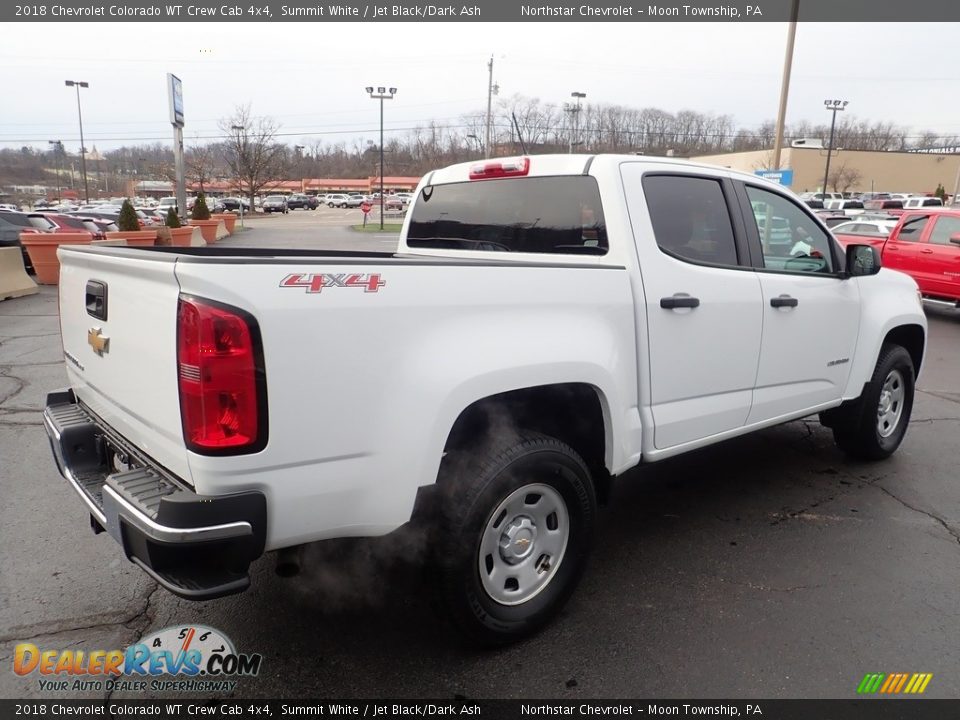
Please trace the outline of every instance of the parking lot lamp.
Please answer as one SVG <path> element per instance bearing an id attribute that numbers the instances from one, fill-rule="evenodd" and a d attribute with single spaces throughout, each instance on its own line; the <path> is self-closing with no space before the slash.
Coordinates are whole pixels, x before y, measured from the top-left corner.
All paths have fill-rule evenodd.
<path id="1" fill-rule="evenodd" d="M 380 102 L 380 193 L 379 203 L 380 209 L 380 226 L 381 232 L 384 228 L 384 141 L 383 137 L 384 131 L 384 111 L 383 100 L 392 99 L 397 91 L 396 87 L 387 88 L 380 86 L 375 89 L 371 86 L 366 86 L 366 90 L 372 99 L 378 99 Z"/>
<path id="2" fill-rule="evenodd" d="M 246 128 L 242 125 L 232 125 L 231 129 L 237 132 L 237 166 L 239 203 L 240 221 L 240 228 L 244 229 L 243 212 L 242 174 L 242 163 L 241 140 L 240 134 Z"/>
<path id="3" fill-rule="evenodd" d="M 303 152 L 306 146 L 300 145 L 296 145 L 294 147 L 298 163 L 298 172 L 300 176 L 300 191 L 302 194 L 305 190 L 305 185 L 303 175 Z"/>
<path id="4" fill-rule="evenodd" d="M 79 89 L 90 87 L 87 81 L 78 81 L 66 80 L 65 85 L 69 87 L 75 87 L 76 89 L 78 112 L 81 147 L 81 154 L 82 172 L 84 181 L 85 197 L 85 202 L 89 204 L 89 191 L 88 184 L 85 161 L 85 151 L 82 124 L 82 116 Z"/>
<path id="5" fill-rule="evenodd" d="M 58 140 L 51 140 L 47 142 L 53 146 L 56 162 L 57 192 L 57 199 L 58 203 L 62 203 L 61 190 L 61 155 L 63 152 L 63 148 L 62 141 Z"/>
<path id="6" fill-rule="evenodd" d="M 849 103 L 844 100 L 825 100 L 824 104 L 827 110 L 832 111 L 832 117 L 830 133 L 827 152 L 825 174 L 823 188 L 822 192 L 824 201 L 826 200 L 827 186 L 829 174 L 830 158 L 833 148 L 836 114 L 839 111 L 843 111 Z"/>

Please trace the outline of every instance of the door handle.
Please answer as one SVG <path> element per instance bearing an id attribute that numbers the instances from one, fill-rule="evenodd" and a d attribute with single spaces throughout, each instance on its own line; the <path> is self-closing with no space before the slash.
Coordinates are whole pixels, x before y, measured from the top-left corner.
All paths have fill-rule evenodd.
<path id="1" fill-rule="evenodd" d="M 786 307 L 797 307 L 800 300 L 784 294 L 770 299 L 770 305 L 775 308 Z"/>
<path id="2" fill-rule="evenodd" d="M 924 248 L 920 250 L 920 253 L 925 254 L 933 254 L 933 250 L 929 248 Z"/>
<path id="3" fill-rule="evenodd" d="M 700 302 L 699 298 L 693 297 L 682 293 L 678 293 L 668 297 L 660 298 L 660 307 L 664 309 L 691 308 L 695 308 L 699 306 Z"/>

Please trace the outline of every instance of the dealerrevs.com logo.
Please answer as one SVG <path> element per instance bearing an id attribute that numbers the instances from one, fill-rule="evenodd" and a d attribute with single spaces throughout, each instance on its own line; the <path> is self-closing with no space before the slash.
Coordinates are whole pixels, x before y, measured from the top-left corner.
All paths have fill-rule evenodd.
<path id="1" fill-rule="evenodd" d="M 263 659 L 262 654 L 239 654 L 230 639 L 221 631 L 202 625 L 170 626 L 149 635 L 125 649 L 84 651 L 76 650 L 42 649 L 31 643 L 19 643 L 14 650 L 13 671 L 18 676 L 38 676 L 40 691 L 79 691 L 102 690 L 133 691 L 231 691 L 237 686 L 237 677 L 255 676 L 259 673 Z"/>

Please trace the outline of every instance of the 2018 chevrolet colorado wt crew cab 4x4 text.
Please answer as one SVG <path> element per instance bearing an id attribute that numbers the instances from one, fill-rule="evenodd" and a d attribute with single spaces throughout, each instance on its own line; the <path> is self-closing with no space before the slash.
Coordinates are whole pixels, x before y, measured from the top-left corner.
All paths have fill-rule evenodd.
<path id="1" fill-rule="evenodd" d="M 818 412 L 841 448 L 858 457 L 880 459 L 896 451 L 908 427 L 915 381 L 925 350 L 926 323 L 913 280 L 882 268 L 870 246 L 839 247 L 826 228 L 792 193 L 757 177 L 668 159 L 566 155 L 525 157 L 458 165 L 431 172 L 421 182 L 403 226 L 399 254 L 205 248 L 61 248 L 60 302 L 62 338 L 71 388 L 49 396 L 44 418 L 57 464 L 89 510 L 95 530 L 107 530 L 131 560 L 178 596 L 203 599 L 238 592 L 248 586 L 248 564 L 263 553 L 330 538 L 385 535 L 409 523 L 430 531 L 431 578 L 450 617 L 470 637 L 486 643 L 507 642 L 542 627 L 573 591 L 589 554 L 598 505 L 611 479 L 630 468 Z"/>

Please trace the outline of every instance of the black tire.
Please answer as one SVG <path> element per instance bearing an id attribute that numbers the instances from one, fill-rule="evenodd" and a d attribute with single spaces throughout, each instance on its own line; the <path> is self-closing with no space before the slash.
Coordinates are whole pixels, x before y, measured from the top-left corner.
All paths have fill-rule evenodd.
<path id="1" fill-rule="evenodd" d="M 441 609 L 468 641 L 487 647 L 511 643 L 538 631 L 561 609 L 574 590 L 585 567 L 592 545 L 596 514 L 596 495 L 587 466 L 575 451 L 558 440 L 537 433 L 525 432 L 480 450 L 453 452 L 443 460 L 438 481 L 442 496 L 434 548 L 435 588 Z M 519 498 L 524 510 L 560 497 L 566 516 L 566 538 L 564 548 L 551 557 L 544 553 L 547 533 L 562 528 L 556 511 L 552 515 L 555 528 L 549 528 L 549 519 L 533 532 L 533 542 L 525 538 L 507 542 L 507 548 L 521 548 L 528 554 L 514 566 L 517 572 L 525 565 L 539 584 L 526 589 L 534 595 L 510 605 L 495 599 L 486 588 L 495 584 L 492 573 L 493 553 L 484 556 L 483 538 L 505 538 L 523 514 L 510 518 L 506 508 L 495 519 L 492 514 L 511 497 Z M 499 573 L 507 568 L 506 560 L 497 558 Z M 500 593 L 512 591 L 507 578 Z M 488 568 L 488 578 L 482 578 L 483 567 Z"/>
<path id="2" fill-rule="evenodd" d="M 912 358 L 906 349 L 898 345 L 884 345 L 882 349 L 872 377 L 859 400 L 846 411 L 838 415 L 832 423 L 835 442 L 844 452 L 858 459 L 873 461 L 885 459 L 894 453 L 902 442 L 908 427 L 913 405 L 915 385 L 915 374 Z M 881 400 L 888 382 L 895 393 L 898 386 L 903 398 L 894 402 L 888 406 L 895 411 L 899 402 L 899 410 L 895 423 L 885 420 L 882 431 L 880 411 Z"/>

